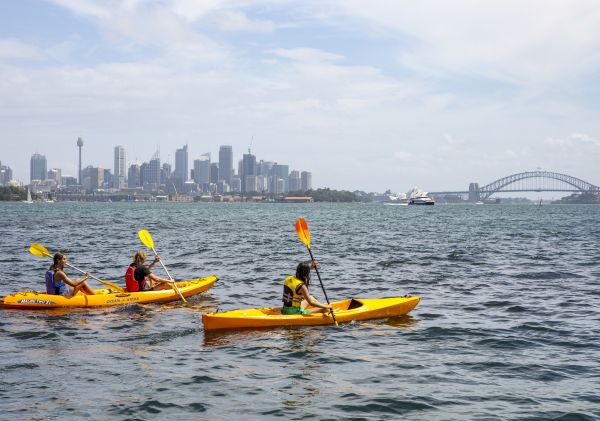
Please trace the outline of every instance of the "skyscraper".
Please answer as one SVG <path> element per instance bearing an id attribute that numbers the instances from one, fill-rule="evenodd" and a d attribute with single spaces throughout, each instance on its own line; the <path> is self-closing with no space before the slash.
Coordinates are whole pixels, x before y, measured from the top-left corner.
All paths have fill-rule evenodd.
<path id="1" fill-rule="evenodd" d="M 57 185 L 61 185 L 62 174 L 61 170 L 56 168 L 48 170 L 47 175 L 47 179 L 50 179 L 55 181 Z"/>
<path id="2" fill-rule="evenodd" d="M 210 159 L 211 159 L 210 153 L 206 153 L 201 155 L 199 159 L 194 160 L 194 181 L 199 184 L 207 183 L 210 182 L 210 175 L 211 163 Z"/>
<path id="3" fill-rule="evenodd" d="M 128 188 L 135 188 L 141 186 L 140 179 L 140 166 L 137 164 L 133 164 L 129 167 L 128 174 Z"/>
<path id="4" fill-rule="evenodd" d="M 242 166 L 242 171 L 240 175 L 242 192 L 251 192 L 256 191 L 256 178 L 253 178 L 251 185 L 247 185 L 248 176 L 252 176 L 256 175 L 256 157 L 250 153 L 249 149 L 249 153 L 243 155 Z"/>
<path id="5" fill-rule="evenodd" d="M 272 173 L 274 177 L 278 178 L 283 180 L 283 189 L 282 189 L 276 193 L 284 193 L 289 191 L 289 165 L 283 165 L 275 164 L 272 168 Z M 280 190 L 278 185 L 277 190 Z"/>
<path id="6" fill-rule="evenodd" d="M 300 175 L 299 171 L 295 170 L 292 170 L 289 175 L 289 191 L 292 192 L 296 192 L 301 190 L 301 182 Z"/>
<path id="7" fill-rule="evenodd" d="M 180 149 L 176 149 L 175 160 L 175 166 L 174 175 L 180 178 L 183 182 L 187 181 L 189 176 L 188 169 L 188 156 L 187 145 L 185 145 Z"/>
<path id="8" fill-rule="evenodd" d="M 77 143 L 79 154 L 78 174 L 79 180 L 78 178 L 79 185 L 82 185 L 82 151 L 83 141 L 81 137 L 79 137 Z"/>
<path id="9" fill-rule="evenodd" d="M 217 163 L 211 163 L 210 168 L 210 183 L 214 183 L 215 184 L 218 182 L 219 178 L 219 164 Z"/>
<path id="10" fill-rule="evenodd" d="M 161 180 L 160 152 L 158 150 L 152 158 L 148 164 L 146 173 L 146 177 L 144 185 L 151 185 L 151 189 L 155 191 L 158 190 Z"/>
<path id="11" fill-rule="evenodd" d="M 308 191 L 313 189 L 312 182 L 312 172 L 302 171 L 301 174 L 301 190 L 304 192 Z"/>
<path id="12" fill-rule="evenodd" d="M 47 173 L 47 161 L 45 155 L 36 154 L 32 155 L 30 162 L 30 181 L 35 180 L 45 180 Z"/>
<path id="13" fill-rule="evenodd" d="M 120 189 L 125 188 L 126 184 L 126 153 L 125 148 L 119 145 L 114 148 L 114 170 L 113 179 L 115 188 Z"/>
<path id="14" fill-rule="evenodd" d="M 219 152 L 219 180 L 224 180 L 230 187 L 232 181 L 233 161 L 233 157 L 232 146 L 226 145 L 221 145 Z"/>
<path id="15" fill-rule="evenodd" d="M 4 165 L 1 164 L 1 161 L 0 164 L 0 185 L 5 185 L 12 180 L 13 174 L 11 167 Z"/>

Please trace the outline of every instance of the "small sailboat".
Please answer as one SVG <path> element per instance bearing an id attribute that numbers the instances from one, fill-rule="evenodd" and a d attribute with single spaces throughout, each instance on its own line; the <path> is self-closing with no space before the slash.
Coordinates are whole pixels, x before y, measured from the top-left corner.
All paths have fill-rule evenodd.
<path id="1" fill-rule="evenodd" d="M 23 203 L 33 203 L 32 197 L 30 191 L 29 187 L 27 190 L 27 200 L 24 200 Z"/>

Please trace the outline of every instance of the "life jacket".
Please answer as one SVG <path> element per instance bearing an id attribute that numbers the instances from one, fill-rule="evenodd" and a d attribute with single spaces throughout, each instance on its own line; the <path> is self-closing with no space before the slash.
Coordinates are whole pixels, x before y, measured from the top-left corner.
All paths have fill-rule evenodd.
<path id="1" fill-rule="evenodd" d="M 289 276 L 284 280 L 283 296 L 282 300 L 285 307 L 300 307 L 303 296 L 299 292 L 301 286 L 306 284 L 300 280 L 293 276 Z"/>
<path id="2" fill-rule="evenodd" d="M 66 284 L 63 279 L 58 282 L 54 281 L 55 272 L 51 270 L 46 270 L 45 276 L 46 290 L 47 294 L 58 295 L 64 295 L 67 290 Z"/>
<path id="3" fill-rule="evenodd" d="M 146 281 L 145 277 L 142 281 L 137 281 L 134 276 L 135 271 L 138 267 L 135 265 L 130 265 L 126 271 L 125 278 L 126 288 L 128 292 L 133 292 L 144 291 L 146 286 Z"/>

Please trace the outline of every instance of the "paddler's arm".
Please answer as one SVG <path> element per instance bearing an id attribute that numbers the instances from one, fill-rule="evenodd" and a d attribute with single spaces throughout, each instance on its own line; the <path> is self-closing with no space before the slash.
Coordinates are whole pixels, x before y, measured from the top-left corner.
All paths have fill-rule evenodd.
<path id="1" fill-rule="evenodd" d="M 171 283 L 171 281 L 170 280 L 161 278 L 152 273 L 151 272 L 148 276 L 148 278 L 149 278 L 156 283 Z"/>
<path id="2" fill-rule="evenodd" d="M 152 268 L 154 264 L 158 262 L 159 260 L 160 262 L 160 256 L 157 255 L 151 263 L 146 267 L 151 268 Z"/>
<path id="3" fill-rule="evenodd" d="M 74 288 L 76 288 L 82 286 L 85 282 L 91 275 L 89 273 L 85 273 L 85 275 L 80 279 L 72 280 L 68 277 L 64 271 L 57 271 L 58 278 L 63 280 L 69 285 Z"/>
<path id="4" fill-rule="evenodd" d="M 332 309 L 331 305 L 321 303 L 317 300 L 313 296 L 309 294 L 308 290 L 305 285 L 301 285 L 300 292 L 309 305 L 320 308 L 325 309 Z"/>

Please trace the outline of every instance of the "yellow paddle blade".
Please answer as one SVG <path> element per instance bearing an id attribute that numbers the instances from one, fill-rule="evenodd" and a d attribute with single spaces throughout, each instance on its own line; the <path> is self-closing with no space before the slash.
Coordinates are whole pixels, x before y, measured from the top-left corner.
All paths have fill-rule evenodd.
<path id="1" fill-rule="evenodd" d="M 138 235 L 142 243 L 147 247 L 151 249 L 154 249 L 154 243 L 152 238 L 149 232 L 148 231 L 143 229 L 138 232 Z"/>
<path id="2" fill-rule="evenodd" d="M 295 224 L 295 228 L 299 238 L 304 243 L 307 248 L 310 248 L 310 232 L 307 223 L 304 218 L 298 218 Z"/>
<path id="3" fill-rule="evenodd" d="M 33 243 L 29 248 L 29 252 L 34 255 L 40 257 L 53 257 L 43 245 L 37 243 Z"/>

